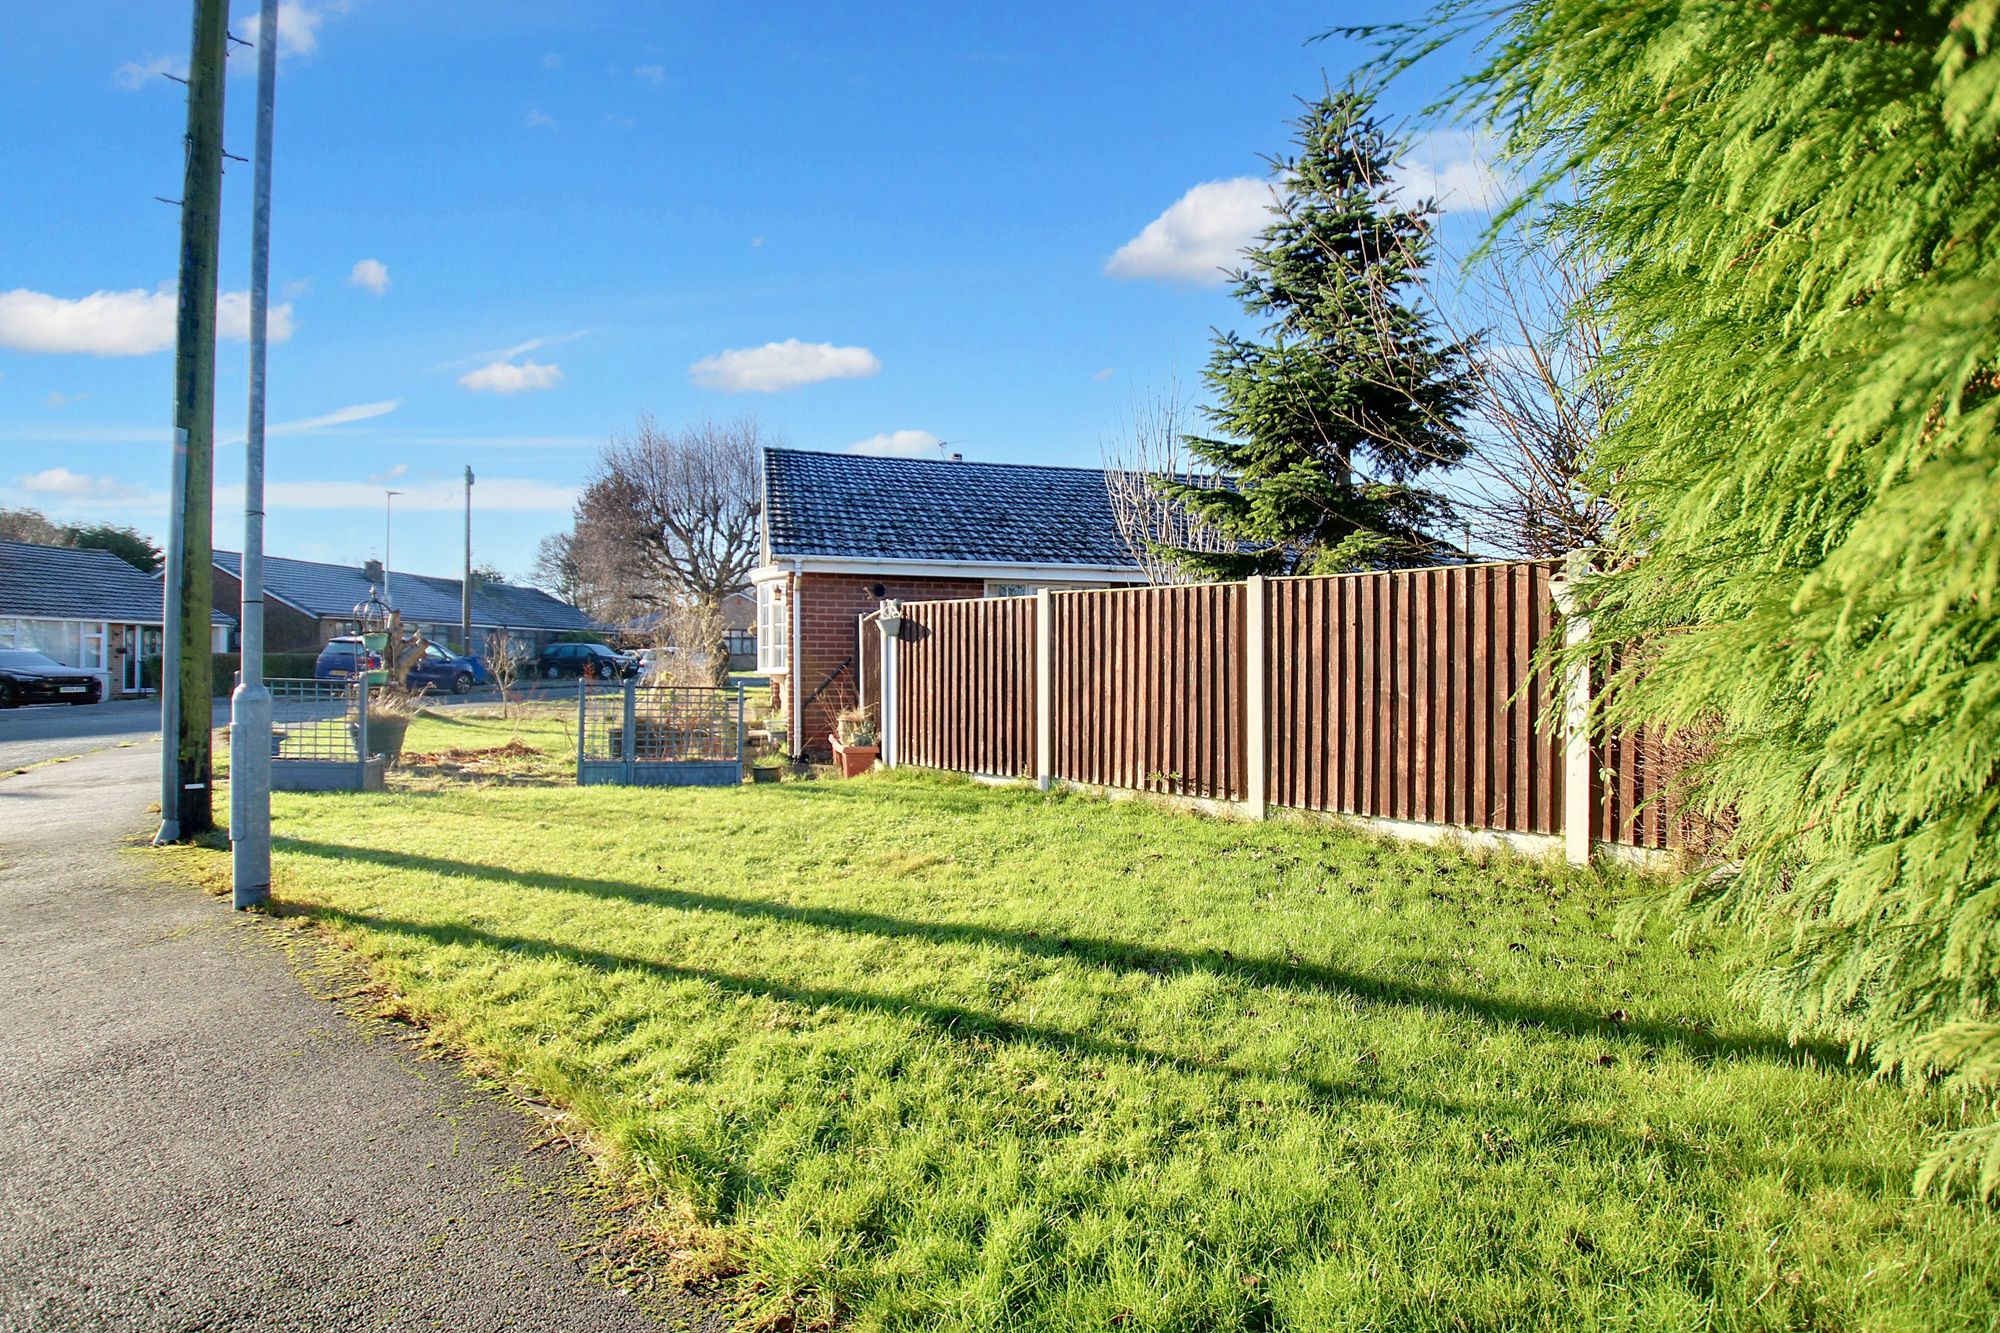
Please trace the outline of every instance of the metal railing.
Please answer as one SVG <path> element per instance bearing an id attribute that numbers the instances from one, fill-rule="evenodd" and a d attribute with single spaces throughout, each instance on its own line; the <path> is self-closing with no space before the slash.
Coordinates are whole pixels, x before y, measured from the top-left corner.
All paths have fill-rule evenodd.
<path id="1" fill-rule="evenodd" d="M 742 687 L 643 686 L 629 680 L 621 685 L 595 686 L 580 680 L 578 686 L 578 785 L 724 785 L 741 782 L 744 751 L 744 700 Z"/>
<path id="2" fill-rule="evenodd" d="M 272 697 L 272 759 L 290 761 L 355 763 L 366 753 L 367 701 L 367 682 L 305 679 L 276 679 L 265 682 Z"/>
<path id="3" fill-rule="evenodd" d="M 272 788 L 279 790 L 368 790 L 380 788 L 383 763 L 366 759 L 373 750 L 369 733 L 371 690 L 366 680 L 273 679 L 265 682 L 271 696 L 271 728 Z"/>

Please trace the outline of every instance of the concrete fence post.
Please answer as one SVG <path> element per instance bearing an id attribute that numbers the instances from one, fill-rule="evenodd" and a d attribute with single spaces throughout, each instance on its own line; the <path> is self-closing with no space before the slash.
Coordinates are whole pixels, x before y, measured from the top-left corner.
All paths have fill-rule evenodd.
<path id="1" fill-rule="evenodd" d="M 1054 778 L 1053 600 L 1049 588 L 1040 588 L 1035 591 L 1035 709 L 1036 780 L 1039 790 L 1050 791 Z"/>
<path id="2" fill-rule="evenodd" d="M 1244 595 L 1246 603 L 1243 676 L 1244 688 L 1243 708 L 1245 780 L 1245 812 L 1251 819 L 1262 820 L 1268 816 L 1268 757 L 1269 735 L 1267 674 L 1268 652 L 1268 587 L 1266 577 L 1254 575 L 1244 581 Z"/>
<path id="3" fill-rule="evenodd" d="M 1563 840 L 1565 860 L 1570 864 L 1582 866 L 1590 863 L 1592 847 L 1592 815 L 1591 692 L 1588 662 L 1574 659 L 1561 681 L 1564 740 L 1564 775 Z M 1587 618 L 1578 613 L 1574 579 L 1583 569 L 1573 560 L 1551 579 L 1552 599 L 1564 623 L 1565 646 L 1574 650 L 1586 642 L 1590 631 Z"/>

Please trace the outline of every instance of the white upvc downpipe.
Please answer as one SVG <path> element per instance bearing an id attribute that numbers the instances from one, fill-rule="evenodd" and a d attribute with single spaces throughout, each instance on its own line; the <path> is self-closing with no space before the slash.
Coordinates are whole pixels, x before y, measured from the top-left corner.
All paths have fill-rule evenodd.
<path id="1" fill-rule="evenodd" d="M 803 730 L 804 721 L 800 685 L 802 679 L 800 634 L 802 623 L 800 609 L 802 582 L 802 561 L 795 557 L 792 562 L 792 575 L 788 591 L 790 623 L 787 646 L 787 692 L 790 702 L 788 708 L 792 720 L 791 733 L 794 759 L 805 754 Z"/>

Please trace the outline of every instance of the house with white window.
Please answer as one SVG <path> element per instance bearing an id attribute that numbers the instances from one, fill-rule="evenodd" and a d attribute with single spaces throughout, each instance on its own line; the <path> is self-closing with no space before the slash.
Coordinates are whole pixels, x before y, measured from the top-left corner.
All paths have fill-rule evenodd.
<path id="1" fill-rule="evenodd" d="M 871 663 L 861 620 L 886 599 L 912 601 L 1025 595 L 1039 590 L 1133 585 L 1147 581 L 1118 527 L 1102 469 L 879 457 L 767 448 L 762 459 L 761 564 L 750 576 L 756 593 L 758 669 L 778 687 L 795 754 L 822 757 L 838 711 L 872 695 Z"/>
<path id="2" fill-rule="evenodd" d="M 162 583 L 107 551 L 0 541 L 0 648 L 28 649 L 103 678 L 105 698 L 145 694 L 144 661 L 160 655 L 164 605 Z M 219 610 L 212 616 L 211 635 L 215 651 L 229 651 L 236 621 Z"/>

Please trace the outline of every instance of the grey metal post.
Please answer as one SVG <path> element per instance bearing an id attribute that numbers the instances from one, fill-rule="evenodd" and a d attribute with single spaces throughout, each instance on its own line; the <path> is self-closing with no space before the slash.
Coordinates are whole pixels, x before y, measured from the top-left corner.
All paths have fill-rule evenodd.
<path id="1" fill-rule="evenodd" d="M 463 641 L 462 652 L 469 657 L 475 654 L 472 635 L 473 594 L 472 571 L 472 490 L 475 474 L 468 464 L 464 472 L 465 488 L 464 548 L 461 594 L 461 630 Z"/>
<path id="2" fill-rule="evenodd" d="M 623 683 L 622 715 L 623 725 L 620 760 L 621 764 L 621 780 L 629 786 L 635 781 L 636 737 L 636 681 L 627 677 Z"/>
<path id="3" fill-rule="evenodd" d="M 736 751 L 736 760 L 740 778 L 744 764 L 745 746 L 745 686 L 740 680 L 735 683 Z"/>
<path id="4" fill-rule="evenodd" d="M 358 675 L 357 709 L 358 719 L 357 746 L 361 765 L 359 790 L 366 790 L 367 765 L 371 756 L 368 723 L 370 684 L 365 670 Z"/>
<path id="5" fill-rule="evenodd" d="M 271 175 L 277 40 L 278 0 L 262 0 L 258 47 L 258 93 L 254 165 L 250 305 L 249 415 L 246 436 L 245 514 L 244 544 L 240 570 L 241 676 L 231 699 L 231 785 L 232 903 L 237 910 L 261 906 L 270 896 L 270 784 L 272 699 L 264 681 L 265 626 L 263 577 L 265 424 Z"/>
<path id="6" fill-rule="evenodd" d="M 580 676 L 578 682 L 577 731 L 577 780 L 579 785 L 583 784 L 584 768 L 587 751 L 587 680 Z"/>

